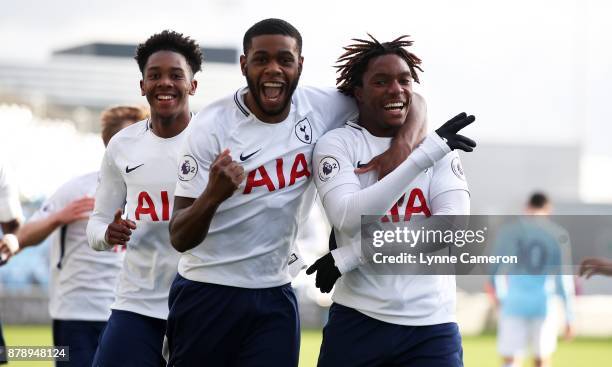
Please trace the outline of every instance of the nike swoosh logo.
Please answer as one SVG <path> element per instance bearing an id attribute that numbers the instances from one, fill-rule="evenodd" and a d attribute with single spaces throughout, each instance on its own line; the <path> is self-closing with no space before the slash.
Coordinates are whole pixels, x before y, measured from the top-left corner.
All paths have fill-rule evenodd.
<path id="1" fill-rule="evenodd" d="M 140 164 L 140 165 L 130 168 L 128 167 L 130 166 L 126 166 L 126 170 L 125 168 L 126 173 L 129 173 L 140 167 L 144 165 L 145 164 Z"/>
<path id="2" fill-rule="evenodd" d="M 361 168 L 367 165 L 368 164 L 362 164 L 361 161 L 358 161 L 357 164 L 357 168 Z"/>
<path id="3" fill-rule="evenodd" d="M 245 156 L 244 157 L 242 152 L 239 157 L 241 161 L 245 161 L 257 153 L 261 150 L 261 148 L 256 151 L 252 153 Z"/>

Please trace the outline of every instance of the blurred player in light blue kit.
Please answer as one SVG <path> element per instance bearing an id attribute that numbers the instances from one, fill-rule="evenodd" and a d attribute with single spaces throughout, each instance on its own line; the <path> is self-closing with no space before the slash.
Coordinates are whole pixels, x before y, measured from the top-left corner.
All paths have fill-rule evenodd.
<path id="1" fill-rule="evenodd" d="M 562 275 L 562 265 L 571 263 L 569 236 L 565 230 L 548 219 L 552 209 L 551 204 L 544 193 L 535 193 L 530 197 L 526 210 L 526 214 L 533 217 L 524 218 L 501 229 L 494 246 L 495 254 L 514 254 L 519 256 L 519 263 L 510 269 L 495 265 L 492 270 L 492 282 L 487 286 L 495 304 L 500 306 L 500 312 L 498 330 L 498 349 L 503 359 L 504 367 L 519 366 L 522 358 L 529 348 L 533 352 L 536 367 L 550 366 L 552 353 L 556 350 L 558 325 L 553 301 L 558 294 L 564 302 L 566 323 L 564 333 L 565 339 L 570 339 L 572 335 L 574 284 L 572 275 Z"/>

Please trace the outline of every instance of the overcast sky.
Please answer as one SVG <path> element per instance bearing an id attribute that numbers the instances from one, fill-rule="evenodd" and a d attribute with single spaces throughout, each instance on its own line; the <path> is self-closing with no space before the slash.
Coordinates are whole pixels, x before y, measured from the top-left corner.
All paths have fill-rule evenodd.
<path id="1" fill-rule="evenodd" d="M 244 31 L 254 22 L 267 17 L 281 17 L 293 23 L 303 34 L 305 63 L 302 83 L 333 85 L 335 75 L 331 64 L 353 37 L 364 37 L 367 31 L 384 41 L 402 34 L 410 34 L 415 41 L 414 52 L 423 59 L 422 85 L 417 87 L 427 98 L 431 120 L 438 125 L 455 112 L 467 110 L 478 115 L 482 121 L 477 133 L 490 140 L 505 141 L 518 139 L 517 131 L 529 130 L 531 134 L 520 134 L 521 138 L 540 143 L 568 144 L 585 143 L 597 152 L 612 154 L 612 148 L 601 137 L 603 128 L 608 136 L 612 131 L 608 119 L 607 104 L 612 91 L 612 50 L 609 46 L 612 42 L 612 4 L 603 0 L 538 0 L 492 1 L 484 0 L 400 1 L 370 0 L 366 1 L 344 0 L 277 1 L 269 0 L 177 0 L 171 1 L 81 0 L 22 0 L 3 2 L 0 18 L 0 59 L 45 60 L 52 50 L 94 41 L 139 42 L 167 27 L 189 34 L 203 45 L 240 47 Z"/>
<path id="2" fill-rule="evenodd" d="M 471 134 L 486 141 L 509 142 L 520 140 L 541 144 L 583 144 L 587 153 L 612 156 L 612 147 L 606 138 L 612 134 L 608 105 L 612 90 L 612 2 L 601 0 L 526 0 L 504 1 L 477 0 L 405 1 L 371 0 L 311 0 L 307 1 L 241 0 L 149 0 L 145 1 L 101 0 L 22 0 L 2 2 L 0 14 L 0 59 L 46 60 L 53 50 L 93 41 L 138 42 L 165 28 L 175 29 L 191 36 L 206 46 L 240 46 L 245 30 L 256 21 L 269 17 L 281 17 L 293 23 L 303 34 L 305 63 L 302 84 L 333 85 L 335 75 L 331 65 L 352 37 L 364 37 L 368 31 L 381 40 L 388 40 L 402 34 L 410 34 L 416 42 L 413 51 L 423 59 L 422 85 L 417 87 L 427 98 L 432 125 L 437 126 L 455 113 L 466 110 L 477 115 L 479 126 Z"/>

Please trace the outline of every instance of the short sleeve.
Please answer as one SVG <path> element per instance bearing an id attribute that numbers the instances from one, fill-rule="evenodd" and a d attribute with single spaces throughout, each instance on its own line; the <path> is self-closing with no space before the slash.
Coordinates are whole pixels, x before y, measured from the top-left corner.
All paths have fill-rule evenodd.
<path id="1" fill-rule="evenodd" d="M 430 198 L 433 199 L 437 196 L 445 192 L 455 190 L 462 190 L 469 191 L 466 179 L 460 159 L 456 151 L 452 151 L 434 165 L 432 179 L 430 183 Z"/>
<path id="2" fill-rule="evenodd" d="M 206 187 L 209 177 L 209 172 L 211 164 L 221 151 L 221 145 L 218 137 L 214 130 L 214 126 L 215 122 L 208 113 L 202 111 L 192 120 L 190 128 L 187 132 L 187 135 L 179 154 L 178 163 L 178 179 L 175 192 L 175 196 L 194 198 L 199 197 Z"/>
<path id="3" fill-rule="evenodd" d="M 360 181 L 355 173 L 350 153 L 352 151 L 341 138 L 342 129 L 337 129 L 323 136 L 317 143 L 314 150 L 313 161 L 316 174 L 314 178 L 316 186 L 323 203 L 325 203 L 325 197 L 331 190 L 342 185 L 351 184 L 360 186 Z"/>
<path id="4" fill-rule="evenodd" d="M 305 87 L 311 98 L 312 102 L 320 111 L 325 122 L 325 131 L 329 131 L 343 126 L 346 121 L 353 119 L 358 116 L 358 109 L 354 98 L 345 95 L 335 88 L 331 87 L 321 88 Z"/>
<path id="5" fill-rule="evenodd" d="M 68 182 L 59 188 L 55 193 L 43 202 L 42 206 L 30 217 L 30 221 L 36 220 L 40 220 L 46 218 L 50 214 L 62 209 L 71 201 L 71 192 L 74 192 Z"/>
<path id="6" fill-rule="evenodd" d="M 0 222 L 8 222 L 17 219 L 22 219 L 23 216 L 19 199 L 19 195 L 15 183 L 7 166 L 0 160 Z"/>

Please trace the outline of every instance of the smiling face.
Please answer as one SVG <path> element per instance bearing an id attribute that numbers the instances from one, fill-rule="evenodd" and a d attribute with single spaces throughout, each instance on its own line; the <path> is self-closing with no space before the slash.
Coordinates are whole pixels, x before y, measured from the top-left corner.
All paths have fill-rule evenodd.
<path id="1" fill-rule="evenodd" d="M 292 37 L 283 35 L 260 35 L 253 38 L 249 49 L 246 55 L 241 56 L 240 61 L 243 74 L 246 78 L 249 89 L 245 101 L 250 110 L 261 120 L 267 122 L 281 122 L 287 117 L 290 107 L 291 97 L 299 81 L 303 60 L 299 53 L 296 40 Z"/>
<path id="2" fill-rule="evenodd" d="M 153 53 L 148 59 L 144 69 L 143 78 L 140 83 L 141 91 L 142 95 L 146 97 L 151 109 L 151 114 L 152 118 L 158 118 L 162 121 L 171 121 L 181 114 L 189 114 L 189 108 L 188 99 L 189 95 L 193 95 L 197 86 L 197 81 L 193 79 L 192 71 L 185 58 L 182 54 L 176 52 L 163 50 Z"/>
<path id="3" fill-rule="evenodd" d="M 360 123 L 376 136 L 394 136 L 406 119 L 409 110 L 412 97 L 412 79 L 409 66 L 400 56 L 393 54 L 387 54 L 370 59 L 362 78 L 362 86 L 355 87 L 355 97 L 358 102 Z"/>

